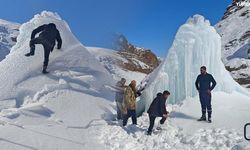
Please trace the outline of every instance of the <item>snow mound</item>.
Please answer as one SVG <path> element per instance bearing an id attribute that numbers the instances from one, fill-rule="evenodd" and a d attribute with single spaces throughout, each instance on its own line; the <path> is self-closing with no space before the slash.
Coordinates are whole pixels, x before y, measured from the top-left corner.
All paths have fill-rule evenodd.
<path id="1" fill-rule="evenodd" d="M 40 14 L 36 15 L 28 22 L 20 26 L 20 35 L 18 36 L 16 45 L 12 48 L 10 53 L 4 60 L 0 62 L 0 83 L 1 81 L 0 90 L 0 109 L 7 108 L 10 106 L 19 107 L 25 103 L 36 102 L 43 96 L 56 90 L 65 89 L 69 89 L 86 93 L 98 96 L 102 95 L 101 93 L 107 89 L 104 89 L 104 85 L 112 83 L 111 77 L 105 69 L 88 51 L 76 38 L 72 33 L 68 25 L 58 14 L 50 12 L 44 11 Z M 23 55 L 29 51 L 29 41 L 32 30 L 39 26 L 48 23 L 55 23 L 61 35 L 63 41 L 61 50 L 55 50 L 51 53 L 49 65 L 48 69 L 51 73 L 47 75 L 41 74 L 41 72 L 43 61 L 43 47 L 40 45 L 36 45 L 35 56 L 27 58 Z M 8 106 L 5 105 L 7 102 Z"/>
<path id="2" fill-rule="evenodd" d="M 169 50 L 166 58 L 162 64 L 152 73 L 145 79 L 145 82 L 148 82 L 148 86 L 143 93 L 142 98 L 145 102 L 147 108 L 157 93 L 166 90 L 170 90 L 171 94 L 169 102 L 173 104 L 179 103 L 185 99 L 189 97 L 194 97 L 197 93 L 194 83 L 199 72 L 201 66 L 206 66 L 209 73 L 211 73 L 214 77 L 217 82 L 217 87 L 216 85 L 215 91 L 222 91 L 230 93 L 234 91 L 237 91 L 244 94 L 249 95 L 247 91 L 233 80 L 229 73 L 225 68 L 221 60 L 221 39 L 214 28 L 210 24 L 208 20 L 205 20 L 203 16 L 198 15 L 194 15 L 193 17 L 188 19 L 186 23 L 179 28 L 172 46 Z"/>

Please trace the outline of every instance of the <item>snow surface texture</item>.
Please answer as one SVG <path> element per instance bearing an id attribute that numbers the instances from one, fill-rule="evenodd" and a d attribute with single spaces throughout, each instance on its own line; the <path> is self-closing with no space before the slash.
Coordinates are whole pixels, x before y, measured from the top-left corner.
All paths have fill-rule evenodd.
<path id="1" fill-rule="evenodd" d="M 132 80 L 136 80 L 138 84 L 146 77 L 146 74 L 143 73 L 130 71 L 122 69 L 117 63 L 118 60 L 122 62 L 127 63 L 128 61 L 122 57 L 120 56 L 122 55 L 117 54 L 117 51 L 109 49 L 96 47 L 86 47 L 89 51 L 89 52 L 95 56 L 98 61 L 104 66 L 113 77 L 116 80 L 120 80 L 121 78 L 125 78 L 126 80 L 126 84 L 129 84 Z M 134 60 L 137 61 L 139 63 L 143 64 L 143 62 L 138 61 L 140 60 Z M 144 65 L 146 65 L 145 63 Z M 142 64 L 141 66 L 143 66 Z"/>
<path id="2" fill-rule="evenodd" d="M 244 34 L 248 31 L 250 31 L 249 20 L 250 22 L 249 14 L 250 10 L 250 6 L 247 6 L 229 15 L 227 19 L 221 20 L 217 25 L 216 23 L 215 27 L 217 31 L 222 37 L 222 59 L 224 63 L 226 63 L 232 59 L 235 58 L 243 58 L 247 59 L 247 51 L 250 47 L 249 46 L 250 41 L 248 40 L 240 40 Z M 246 13 L 246 15 L 242 16 L 243 13 Z"/>
<path id="3" fill-rule="evenodd" d="M 70 88 L 74 90 L 84 91 L 90 93 L 100 94 L 104 90 L 105 90 L 103 85 L 108 84 L 112 81 L 110 76 L 106 70 L 84 47 L 73 35 L 70 30 L 67 23 L 56 14 L 44 11 L 39 15 L 33 16 L 35 17 L 20 27 L 20 35 L 18 36 L 16 45 L 11 49 L 11 53 L 0 63 L 0 82 L 2 83 L 0 86 L 0 104 L 1 108 L 0 109 L 12 107 L 19 107 L 26 103 L 38 101 L 41 96 L 57 89 L 61 89 Z M 29 51 L 29 41 L 32 30 L 41 25 L 50 22 L 55 23 L 62 37 L 63 42 L 61 50 L 55 50 L 51 53 L 49 65 L 48 69 L 51 73 L 45 76 L 41 74 L 44 53 L 42 45 L 36 45 L 35 56 L 27 58 L 23 55 Z M 41 91 L 38 94 L 37 91 Z"/>
<path id="4" fill-rule="evenodd" d="M 250 49 L 250 42 L 249 38 L 250 28 L 249 24 L 250 20 L 250 6 L 246 6 L 239 10 L 235 12 L 234 13 L 233 11 L 238 8 L 235 5 L 235 8 L 231 10 L 232 12 L 227 18 L 222 20 L 217 24 L 216 23 L 215 27 L 217 31 L 221 36 L 222 42 L 222 60 L 226 66 L 230 68 L 232 72 L 230 72 L 234 79 L 236 79 L 240 80 L 241 84 L 248 84 L 248 78 L 250 74 L 250 61 L 248 58 L 248 52 Z"/>
<path id="5" fill-rule="evenodd" d="M 0 61 L 4 59 L 7 54 L 9 54 L 11 47 L 17 42 L 13 41 L 16 37 L 17 37 L 19 33 L 18 28 L 19 30 L 20 25 L 16 23 L 14 23 L 0 19 Z"/>
<path id="6" fill-rule="evenodd" d="M 158 92 L 161 92 L 168 89 L 171 93 L 169 100 L 170 103 L 175 104 L 182 102 L 185 99 L 197 95 L 197 91 L 194 83 L 197 77 L 200 73 L 200 67 L 204 65 L 207 67 L 208 72 L 212 74 L 217 82 L 217 87 L 216 85 L 215 91 L 222 91 L 230 93 L 233 91 L 237 91 L 244 94 L 249 95 L 246 89 L 242 88 L 239 84 L 236 83 L 225 68 L 221 60 L 221 40 L 215 29 L 211 26 L 208 20 L 205 20 L 203 16 L 198 15 L 194 15 L 191 19 L 190 17 L 185 24 L 181 26 L 176 35 L 175 39 L 171 48 L 170 48 L 167 56 L 163 63 L 149 76 L 144 80 L 149 83 L 144 93 L 143 94 L 142 98 L 146 103 L 146 109 L 148 108 L 151 102 Z"/>

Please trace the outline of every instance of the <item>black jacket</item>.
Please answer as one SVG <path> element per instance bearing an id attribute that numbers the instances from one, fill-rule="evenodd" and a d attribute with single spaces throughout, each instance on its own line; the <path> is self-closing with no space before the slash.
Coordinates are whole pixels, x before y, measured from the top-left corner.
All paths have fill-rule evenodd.
<path id="1" fill-rule="evenodd" d="M 150 116 L 161 117 L 162 117 L 164 116 L 162 115 L 167 113 L 165 102 L 166 104 L 166 99 L 163 98 L 162 93 L 158 93 L 156 98 L 154 99 L 149 108 L 147 112 Z"/>
<path id="2" fill-rule="evenodd" d="M 56 45 L 55 44 L 55 41 L 57 41 L 57 48 L 60 49 L 62 44 L 62 40 L 59 32 L 57 29 L 55 24 L 53 23 L 48 23 L 50 24 L 45 24 L 41 26 L 37 27 L 39 28 L 34 29 L 31 35 L 31 39 L 34 39 L 36 34 L 40 32 L 42 33 L 39 34 L 39 38 L 41 38 L 45 40 L 52 46 Z"/>

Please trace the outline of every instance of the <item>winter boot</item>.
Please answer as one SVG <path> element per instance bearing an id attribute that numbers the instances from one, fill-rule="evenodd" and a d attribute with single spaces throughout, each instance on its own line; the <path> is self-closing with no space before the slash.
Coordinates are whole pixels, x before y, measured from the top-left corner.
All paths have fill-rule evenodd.
<path id="1" fill-rule="evenodd" d="M 24 55 L 27 57 L 35 55 L 34 54 L 34 47 L 31 47 L 30 52 Z"/>
<path id="2" fill-rule="evenodd" d="M 212 123 L 211 117 L 208 118 L 208 123 Z"/>
<path id="3" fill-rule="evenodd" d="M 196 121 L 206 121 L 206 116 L 205 115 L 202 115 L 202 117 Z"/>
<path id="4" fill-rule="evenodd" d="M 42 73 L 45 74 L 49 73 L 47 70 L 47 66 L 43 66 L 43 68 Z"/>
<path id="5" fill-rule="evenodd" d="M 147 135 L 150 135 L 148 136 L 152 135 L 152 131 L 147 131 Z"/>
<path id="6" fill-rule="evenodd" d="M 31 52 L 24 55 L 27 57 L 32 56 L 34 56 L 34 52 Z"/>

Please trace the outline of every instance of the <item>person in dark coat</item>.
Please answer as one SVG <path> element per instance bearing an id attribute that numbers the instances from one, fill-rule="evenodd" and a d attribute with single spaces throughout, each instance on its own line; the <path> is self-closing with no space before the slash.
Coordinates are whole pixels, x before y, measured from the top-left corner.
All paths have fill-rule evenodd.
<path id="1" fill-rule="evenodd" d="M 209 123 L 213 122 L 211 120 L 212 109 L 211 102 L 211 91 L 215 88 L 216 84 L 216 82 L 212 75 L 208 73 L 207 73 L 205 65 L 204 67 L 203 65 L 200 69 L 201 74 L 199 75 L 198 76 L 196 80 L 195 85 L 199 93 L 199 96 L 201 105 L 202 113 L 202 117 L 197 121 L 206 121 L 206 110 L 208 114 L 208 121 Z M 211 84 L 212 82 L 212 86 Z"/>
<path id="2" fill-rule="evenodd" d="M 57 48 L 60 49 L 61 49 L 62 44 L 62 40 L 59 32 L 57 29 L 55 24 L 53 23 L 48 23 L 50 24 L 45 24 L 33 30 L 32 35 L 31 33 L 30 48 L 30 52 L 24 55 L 28 57 L 31 56 L 33 56 L 35 53 L 35 44 L 42 44 L 44 48 L 44 58 L 43 69 L 42 73 L 46 74 L 47 73 L 47 67 L 48 65 L 50 52 L 52 52 L 56 43 L 55 43 L 57 40 Z M 38 37 L 34 37 L 39 33 L 40 33 Z"/>
<path id="3" fill-rule="evenodd" d="M 169 91 L 165 91 L 162 93 L 158 93 L 156 98 L 154 99 L 149 108 L 147 112 L 149 115 L 150 124 L 147 132 L 148 135 L 151 135 L 154 124 L 156 117 L 162 117 L 161 121 L 160 119 L 160 124 L 164 124 L 165 121 L 167 117 L 169 112 L 166 109 L 166 101 L 168 97 L 170 94 L 170 92 Z"/>

